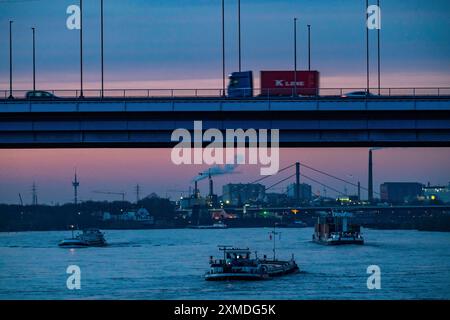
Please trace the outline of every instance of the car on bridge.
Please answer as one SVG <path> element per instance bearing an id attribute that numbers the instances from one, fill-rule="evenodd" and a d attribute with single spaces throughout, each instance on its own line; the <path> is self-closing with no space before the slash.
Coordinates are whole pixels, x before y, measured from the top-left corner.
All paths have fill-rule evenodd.
<path id="1" fill-rule="evenodd" d="M 377 95 L 375 95 L 369 92 L 363 91 L 354 91 L 352 92 L 346 93 L 341 96 L 341 98 L 370 98 L 377 97 Z"/>
<path id="2" fill-rule="evenodd" d="M 25 96 L 27 98 L 25 99 L 30 99 L 35 100 L 40 99 L 47 100 L 58 99 L 60 98 L 51 93 L 47 91 L 37 90 L 33 90 L 35 91 L 28 91 Z"/>

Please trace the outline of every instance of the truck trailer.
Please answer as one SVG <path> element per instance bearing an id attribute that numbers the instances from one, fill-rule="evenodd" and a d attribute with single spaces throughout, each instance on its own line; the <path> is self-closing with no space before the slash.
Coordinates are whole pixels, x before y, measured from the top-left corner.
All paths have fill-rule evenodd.
<path id="1" fill-rule="evenodd" d="M 315 96 L 319 94 L 319 71 L 260 71 L 260 96 L 278 96 L 282 97 L 303 96 Z M 243 72 L 234 72 L 229 76 L 228 97 L 254 97 L 253 76 L 252 71 L 245 71 Z"/>

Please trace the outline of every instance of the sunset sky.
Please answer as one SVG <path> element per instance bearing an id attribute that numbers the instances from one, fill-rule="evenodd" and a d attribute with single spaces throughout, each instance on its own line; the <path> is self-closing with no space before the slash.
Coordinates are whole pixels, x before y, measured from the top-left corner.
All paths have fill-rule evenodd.
<path id="1" fill-rule="evenodd" d="M 105 88 L 221 88 L 221 13 L 220 0 L 133 0 L 127 1 L 105 0 Z M 301 0 L 242 0 L 242 48 L 243 68 L 252 71 L 293 68 L 293 16 L 299 17 L 299 65 L 306 68 L 306 24 L 312 24 L 312 67 L 321 72 L 321 87 L 365 87 L 365 54 L 364 1 L 333 0 L 327 1 Z M 142 187 L 144 195 L 153 192 L 174 197 L 180 194 L 168 190 L 187 190 L 192 179 L 205 166 L 175 166 L 170 162 L 170 149 L 61 149 L 57 150 L 0 150 L 0 202 L 18 203 L 18 193 L 22 194 L 26 203 L 31 202 L 31 186 L 34 180 L 38 186 L 38 201 L 48 203 L 72 201 L 71 178 L 76 167 L 81 181 L 80 199 L 119 199 L 91 193 L 95 190 L 126 191 L 128 200 L 134 200 L 133 188 L 138 182 Z M 43 89 L 77 89 L 79 85 L 79 32 L 66 29 L 67 7 L 72 4 L 78 4 L 78 0 L 0 0 L 0 90 L 8 89 L 9 74 L 8 57 L 8 20 L 14 20 L 14 88 L 27 90 L 31 87 L 31 26 L 37 27 L 37 87 Z M 409 87 L 450 86 L 450 2 L 446 0 L 382 0 L 382 86 Z M 450 180 L 450 149 L 391 148 L 375 151 L 375 191 L 383 181 L 415 181 L 436 184 L 448 184 Z M 282 151 L 280 167 L 299 161 L 353 181 L 367 182 L 367 149 L 318 149 L 287 149 Z M 85 69 L 86 88 L 100 88 L 100 58 L 99 1 L 84 1 Z M 226 0 L 226 70 L 230 72 L 237 70 L 237 40 L 236 1 Z M 219 191 L 222 184 L 230 182 L 248 182 L 258 178 L 259 166 L 239 166 L 239 174 L 215 178 Z M 372 83 L 375 87 L 376 49 L 376 33 L 371 31 Z M 343 191 L 345 186 L 325 179 L 327 183 Z M 313 184 L 313 190 L 323 192 L 322 187 Z M 274 184 L 278 178 L 274 176 L 266 185 Z M 201 187 L 204 192 L 207 186 L 204 182 Z M 348 186 L 349 194 L 356 191 Z M 316 174 L 304 173 L 319 178 Z"/>
<path id="2" fill-rule="evenodd" d="M 107 88 L 137 87 L 142 88 L 217 88 L 221 87 L 221 0 L 131 0 L 127 1 L 107 0 L 105 4 L 105 79 Z M 312 24 L 312 67 L 321 71 L 321 87 L 360 87 L 365 85 L 365 1 L 332 0 L 328 1 L 300 0 L 241 0 L 243 68 L 254 71 L 293 68 L 293 16 L 298 17 L 299 66 L 305 68 L 307 53 L 307 24 Z M 79 88 L 79 31 L 66 29 L 66 8 L 72 4 L 78 4 L 78 0 L 0 0 L 0 86 L 6 89 L 8 80 L 8 20 L 14 20 L 14 76 L 16 88 L 31 88 L 32 25 L 37 28 L 37 81 L 40 88 Z M 446 0 L 382 0 L 382 66 L 384 86 L 448 86 L 450 82 L 450 21 L 448 17 L 450 2 Z M 83 9 L 85 81 L 89 87 L 98 88 L 100 76 L 100 26 L 99 22 L 100 0 L 84 1 Z M 226 70 L 230 72 L 237 70 L 237 0 L 226 0 Z M 371 31 L 372 71 L 376 66 L 376 31 Z M 376 84 L 374 71 L 372 84 Z"/>
<path id="3" fill-rule="evenodd" d="M 31 187 L 34 180 L 37 184 L 39 201 L 45 203 L 70 202 L 73 198 L 71 183 L 76 167 L 80 183 L 80 200 L 121 200 L 120 196 L 101 195 L 91 192 L 96 190 L 121 191 L 126 192 L 128 200 L 135 201 L 134 188 L 136 184 L 140 185 L 144 196 L 154 192 L 162 196 L 179 197 L 181 193 L 173 190 L 188 190 L 189 185 L 193 186 L 192 179 L 200 172 L 208 168 L 203 165 L 175 165 L 171 162 L 170 149 L 74 149 L 70 150 L 0 150 L 0 202 L 19 203 L 19 192 L 27 203 L 31 203 Z M 379 192 L 379 184 L 386 181 L 408 181 L 446 185 L 450 182 L 450 148 L 424 148 L 388 148 L 374 151 L 374 175 L 375 191 Z M 298 161 L 315 168 L 323 170 L 355 183 L 359 180 L 363 185 L 367 187 L 368 150 L 364 148 L 350 149 L 312 149 L 281 149 L 280 169 Z M 242 165 L 235 169 L 237 173 L 215 177 L 215 191 L 221 194 L 223 184 L 229 183 L 250 182 L 260 178 L 258 165 Z M 302 173 L 344 192 L 346 185 L 303 168 Z M 263 181 L 267 187 L 295 172 L 293 168 Z M 323 187 L 302 178 L 302 182 L 312 183 L 314 193 L 323 193 Z M 284 192 L 291 181 L 279 185 L 272 192 Z M 204 195 L 207 191 L 207 181 L 200 181 L 199 186 Z M 356 189 L 347 185 L 347 189 L 350 194 L 356 194 Z M 327 196 L 336 196 L 335 192 L 328 190 Z M 362 196 L 366 197 L 367 193 L 363 191 Z"/>

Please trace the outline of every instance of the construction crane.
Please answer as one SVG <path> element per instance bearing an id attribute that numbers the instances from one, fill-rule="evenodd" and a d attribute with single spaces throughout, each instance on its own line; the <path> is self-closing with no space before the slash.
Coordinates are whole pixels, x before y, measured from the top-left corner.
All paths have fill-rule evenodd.
<path id="1" fill-rule="evenodd" d="M 101 191 L 95 190 L 97 191 L 93 191 L 91 192 L 101 194 L 116 195 L 120 195 L 122 197 L 122 201 L 125 201 L 125 197 L 126 193 L 124 192 L 117 192 L 105 191 Z"/>

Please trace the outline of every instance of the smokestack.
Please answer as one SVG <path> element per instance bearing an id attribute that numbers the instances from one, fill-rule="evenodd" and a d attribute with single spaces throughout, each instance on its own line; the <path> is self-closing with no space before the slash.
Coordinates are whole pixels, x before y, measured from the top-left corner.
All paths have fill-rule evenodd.
<path id="1" fill-rule="evenodd" d="M 370 149 L 369 152 L 369 157 L 368 176 L 368 200 L 369 202 L 373 202 L 373 173 L 372 154 L 372 149 Z"/>
<path id="2" fill-rule="evenodd" d="M 213 193 L 213 183 L 210 172 L 209 175 L 209 195 L 212 199 Z"/>
<path id="3" fill-rule="evenodd" d="M 198 196 L 198 182 L 199 181 L 195 180 L 194 185 L 194 198 L 196 198 L 197 200 Z"/>
<path id="4" fill-rule="evenodd" d="M 358 194 L 357 192 L 358 196 L 358 201 L 362 200 L 361 199 L 361 185 L 359 181 L 358 182 L 357 187 L 358 185 L 358 192 L 357 190 Z"/>

